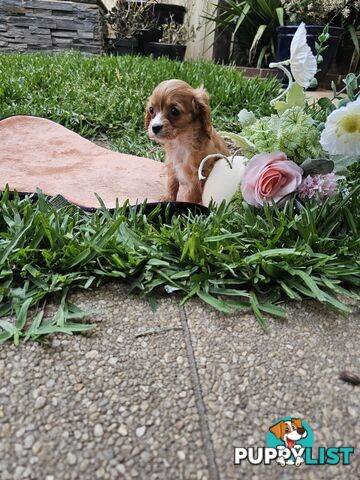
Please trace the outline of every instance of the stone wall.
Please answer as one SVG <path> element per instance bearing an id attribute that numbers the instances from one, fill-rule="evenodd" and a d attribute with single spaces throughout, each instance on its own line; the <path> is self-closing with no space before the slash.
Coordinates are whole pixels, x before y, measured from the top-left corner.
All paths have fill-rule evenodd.
<path id="1" fill-rule="evenodd" d="M 103 16 L 104 10 L 102 2 L 98 0 L 83 0 L 79 1 L 55 0 L 0 0 L 0 52 L 27 51 L 62 51 L 72 49 L 90 53 L 101 53 L 104 49 Z"/>

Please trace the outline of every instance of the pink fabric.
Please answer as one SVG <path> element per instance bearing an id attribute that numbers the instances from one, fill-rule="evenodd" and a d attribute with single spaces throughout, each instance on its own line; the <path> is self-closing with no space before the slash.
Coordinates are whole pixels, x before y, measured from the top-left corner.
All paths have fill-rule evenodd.
<path id="1" fill-rule="evenodd" d="M 34 192 L 38 187 L 47 195 L 61 194 L 69 201 L 88 207 L 98 207 L 99 205 L 94 193 L 98 194 L 109 208 L 115 207 L 117 197 L 121 205 L 127 199 L 133 204 L 144 201 L 156 202 L 166 189 L 166 171 L 162 163 L 145 158 L 114 152 L 98 146 L 54 122 L 42 118 L 22 116 L 15 116 L 0 121 L 0 188 L 4 189 L 7 183 L 11 190 L 15 189 L 20 192 Z"/>
<path id="2" fill-rule="evenodd" d="M 269 202 L 271 200 L 278 201 L 285 196 L 295 191 L 302 181 L 303 170 L 293 162 L 287 159 L 286 154 L 282 152 L 276 152 L 272 153 L 262 153 L 254 156 L 247 165 L 241 186 L 241 191 L 246 202 L 253 206 L 260 207 L 263 205 L 263 201 Z"/>

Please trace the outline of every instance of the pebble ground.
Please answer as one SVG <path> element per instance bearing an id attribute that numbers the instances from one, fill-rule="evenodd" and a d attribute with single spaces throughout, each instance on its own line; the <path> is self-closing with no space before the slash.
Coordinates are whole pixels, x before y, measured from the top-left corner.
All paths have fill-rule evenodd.
<path id="1" fill-rule="evenodd" d="M 195 300 L 182 308 L 176 296 L 159 297 L 157 311 L 153 314 L 146 300 L 128 296 L 126 287 L 118 282 L 91 292 L 73 294 L 72 301 L 83 308 L 102 309 L 95 319 L 98 327 L 91 334 L 53 337 L 49 345 L 32 343 L 22 344 L 17 348 L 10 344 L 0 346 L 0 480 L 105 480 L 109 479 L 180 480 L 222 480 L 249 479 L 350 480 L 360 478 L 360 461 L 356 450 L 360 443 L 359 401 L 360 388 L 344 382 L 338 378 L 343 369 L 359 374 L 359 313 L 344 318 L 310 302 L 287 305 L 287 320 L 271 320 L 269 331 L 265 334 L 250 314 L 223 315 Z M 296 416 L 306 421 L 313 428 L 316 447 L 354 446 L 356 451 L 349 465 L 281 467 L 275 463 L 269 466 L 233 465 L 233 447 L 264 447 L 269 425 L 283 416 Z"/>

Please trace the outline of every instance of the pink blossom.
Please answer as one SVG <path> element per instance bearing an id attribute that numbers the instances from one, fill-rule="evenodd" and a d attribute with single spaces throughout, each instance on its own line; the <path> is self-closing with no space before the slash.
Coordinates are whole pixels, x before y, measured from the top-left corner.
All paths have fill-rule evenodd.
<path id="1" fill-rule="evenodd" d="M 262 153 L 254 156 L 246 167 L 241 186 L 242 194 L 246 202 L 253 206 L 260 207 L 263 205 L 263 201 L 269 202 L 272 200 L 277 202 L 287 195 L 297 190 L 302 181 L 303 170 L 293 162 L 287 159 L 286 153 L 281 152 L 276 152 L 272 153 Z"/>
<path id="2" fill-rule="evenodd" d="M 313 176 L 308 175 L 303 181 L 298 190 L 300 199 L 319 197 L 318 198 L 321 200 L 331 196 L 335 193 L 337 186 L 337 176 L 333 173 L 328 174 L 320 174 Z"/>

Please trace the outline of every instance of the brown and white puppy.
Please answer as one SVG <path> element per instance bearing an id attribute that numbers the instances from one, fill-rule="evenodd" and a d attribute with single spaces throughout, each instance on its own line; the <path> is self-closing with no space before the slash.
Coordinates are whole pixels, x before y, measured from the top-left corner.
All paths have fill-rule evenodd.
<path id="1" fill-rule="evenodd" d="M 159 200 L 164 201 L 175 201 L 181 184 L 184 192 L 184 201 L 196 203 L 201 203 L 202 185 L 198 178 L 198 169 L 202 159 L 211 154 L 220 153 L 229 156 L 229 152 L 224 142 L 212 126 L 210 114 L 209 97 L 206 91 L 202 86 L 195 89 L 185 82 L 173 79 L 160 83 L 155 89 L 149 99 L 146 111 L 145 124 L 149 137 L 164 145 L 166 153 L 166 162 L 168 173 L 167 191 Z M 207 162 L 204 172 L 206 177 L 214 165 L 215 160 Z"/>

